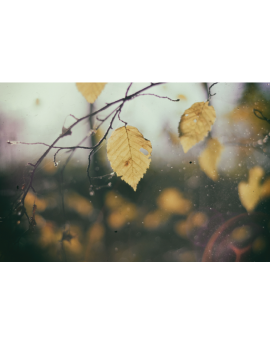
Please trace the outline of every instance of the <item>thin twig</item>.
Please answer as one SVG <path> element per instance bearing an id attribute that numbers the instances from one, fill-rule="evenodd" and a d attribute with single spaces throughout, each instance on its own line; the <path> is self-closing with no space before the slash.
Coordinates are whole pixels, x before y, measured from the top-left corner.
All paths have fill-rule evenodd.
<path id="1" fill-rule="evenodd" d="M 16 141 L 7 141 L 8 144 L 12 144 L 17 145 L 15 144 L 32 145 L 39 145 L 37 144 L 43 145 L 49 147 L 51 147 L 53 149 L 74 149 L 78 148 L 85 149 L 90 149 L 90 147 L 80 146 L 67 147 L 53 146 L 49 145 L 45 143 L 40 142 L 34 143 L 29 143 Z M 35 165 L 31 163 L 27 163 L 30 165 L 35 166 Z"/>
<path id="2" fill-rule="evenodd" d="M 261 120 L 268 121 L 266 122 L 270 123 L 270 119 L 266 118 L 261 111 L 257 109 L 253 109 L 253 112 L 255 116 Z M 259 114 L 257 114 L 258 112 L 261 116 L 261 117 L 257 115 Z"/>
<path id="3" fill-rule="evenodd" d="M 178 102 L 181 100 L 179 99 L 174 100 L 168 97 L 164 96 L 160 96 L 155 94 L 147 93 L 142 93 L 141 95 L 141 93 L 137 95 L 134 97 L 143 96 L 154 96 L 158 98 L 162 98 L 167 99 L 173 102 Z"/>
<path id="4" fill-rule="evenodd" d="M 128 94 L 128 92 L 130 89 L 132 85 L 132 84 L 131 82 L 127 89 L 125 95 L 126 98 Z"/>
<path id="5" fill-rule="evenodd" d="M 215 85 L 219 83 L 217 82 L 214 83 L 209 87 L 208 92 L 208 101 L 210 101 L 211 97 L 215 96 L 217 94 L 215 93 L 216 94 L 211 94 L 211 88 Z"/>
<path id="6" fill-rule="evenodd" d="M 119 112 L 121 112 L 121 109 L 123 105 L 122 104 L 119 110 L 117 110 L 112 119 L 109 126 L 104 135 L 99 141 L 97 144 L 92 147 L 92 151 L 89 153 L 88 160 L 87 174 L 90 184 L 91 182 L 91 178 L 89 174 L 90 169 L 91 157 L 95 151 L 95 150 L 106 138 L 110 130 L 111 128 L 112 130 L 112 125 L 115 119 Z"/>

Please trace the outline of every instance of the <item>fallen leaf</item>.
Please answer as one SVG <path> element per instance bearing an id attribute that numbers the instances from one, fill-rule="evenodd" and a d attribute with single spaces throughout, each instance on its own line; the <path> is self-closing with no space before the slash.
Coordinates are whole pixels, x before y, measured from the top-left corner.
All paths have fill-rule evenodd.
<path id="1" fill-rule="evenodd" d="M 270 177 L 261 185 L 261 180 L 264 175 L 264 170 L 260 166 L 256 166 L 249 170 L 249 177 L 248 182 L 241 181 L 238 186 L 238 190 L 240 199 L 242 204 L 246 209 L 249 212 L 253 211 L 261 199 L 266 198 L 270 196 Z"/>
<path id="2" fill-rule="evenodd" d="M 149 167 L 151 161 L 150 157 L 152 150 L 151 142 L 143 137 L 136 127 L 130 126 L 123 126 L 114 131 L 108 141 L 107 148 L 107 154 L 113 171 L 132 187 L 136 191 L 138 183 Z M 143 154 L 140 150 L 142 148 L 148 151 L 148 155 Z"/>
<path id="3" fill-rule="evenodd" d="M 78 89 L 89 103 L 94 103 L 104 88 L 106 84 L 107 83 L 76 83 L 76 85 Z"/>
<path id="4" fill-rule="evenodd" d="M 177 189 L 173 188 L 167 188 L 160 194 L 157 200 L 157 203 L 160 209 L 168 213 L 179 214 L 183 215 L 187 214 L 190 210 L 192 206 L 192 204 L 190 200 L 184 198 L 182 194 Z"/>
<path id="5" fill-rule="evenodd" d="M 221 154 L 224 149 L 223 145 L 217 140 L 219 139 L 216 139 L 212 138 L 208 140 L 206 149 L 203 151 L 199 158 L 199 163 L 201 168 L 209 178 L 210 178 L 214 181 L 218 181 L 217 165 L 220 159 Z"/>
<path id="6" fill-rule="evenodd" d="M 190 108 L 186 110 L 182 116 L 179 125 L 179 133 L 180 141 L 183 147 L 185 153 L 196 144 L 202 140 L 208 133 L 211 129 L 211 127 L 214 123 L 216 118 L 216 114 L 213 106 L 209 106 L 209 101 L 205 102 L 198 102 L 193 104 Z"/>

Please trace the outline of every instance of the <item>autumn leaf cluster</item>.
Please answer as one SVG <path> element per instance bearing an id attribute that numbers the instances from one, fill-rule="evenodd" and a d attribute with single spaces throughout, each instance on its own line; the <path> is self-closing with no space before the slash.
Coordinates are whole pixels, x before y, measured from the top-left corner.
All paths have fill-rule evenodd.
<path id="1" fill-rule="evenodd" d="M 219 142 L 218 138 L 208 136 L 216 120 L 216 113 L 214 107 L 209 105 L 209 99 L 205 102 L 196 102 L 190 108 L 186 109 L 180 119 L 178 129 L 178 139 L 182 146 L 184 153 L 186 153 L 197 144 L 207 138 L 205 147 L 198 159 L 201 170 L 213 181 L 218 181 L 218 165 L 224 146 Z M 107 143 L 107 156 L 113 170 L 119 177 L 127 183 L 136 191 L 139 182 L 143 177 L 150 165 L 151 161 L 152 145 L 150 141 L 144 138 L 142 133 L 135 127 L 126 125 L 114 130 Z M 248 212 L 253 211 L 260 200 L 270 196 L 270 180 L 268 179 L 263 183 L 260 182 L 265 173 L 261 167 L 255 167 L 250 170 L 248 182 L 241 181 L 238 188 L 240 201 Z M 94 103 L 97 98 L 104 88 L 106 83 L 77 83 L 77 88 L 89 103 Z M 144 149 L 149 153 L 146 155 L 142 153 L 140 149 Z M 150 214 L 147 221 L 151 223 L 151 216 Z M 178 202 L 174 203 L 181 208 Z"/>

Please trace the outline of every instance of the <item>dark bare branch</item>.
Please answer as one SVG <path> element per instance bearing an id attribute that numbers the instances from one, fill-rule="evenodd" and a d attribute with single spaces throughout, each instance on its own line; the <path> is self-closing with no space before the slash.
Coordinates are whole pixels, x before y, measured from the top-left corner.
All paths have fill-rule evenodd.
<path id="1" fill-rule="evenodd" d="M 141 94 L 141 93 L 136 96 L 134 97 L 143 96 L 154 96 L 158 98 L 168 99 L 169 100 L 173 102 L 178 102 L 181 100 L 179 99 L 174 100 L 168 97 L 164 96 L 160 96 L 155 94 L 147 93 L 143 93 Z"/>
<path id="2" fill-rule="evenodd" d="M 211 97 L 215 96 L 217 94 L 215 93 L 216 94 L 211 94 L 211 88 L 215 85 L 219 83 L 217 82 L 214 83 L 209 87 L 208 92 L 208 101 L 210 101 Z"/>
<path id="3" fill-rule="evenodd" d="M 65 149 L 73 150 L 72 154 L 77 148 L 81 148 L 90 149 L 91 151 L 89 155 L 89 162 L 87 170 L 89 176 L 89 172 L 91 156 L 94 152 L 94 151 L 106 138 L 110 129 L 112 129 L 112 124 L 116 117 L 120 113 L 125 102 L 129 101 L 136 97 L 143 92 L 155 86 L 160 85 L 164 83 L 151 83 L 151 84 L 140 90 L 128 96 L 128 92 L 132 84 L 130 84 L 126 92 L 125 97 L 113 102 L 107 104 L 100 109 L 94 112 L 76 120 L 68 129 L 71 133 L 71 129 L 77 125 L 82 121 L 90 117 L 94 116 L 98 114 L 117 103 L 121 103 L 115 110 L 102 120 L 98 127 L 111 116 L 114 115 L 107 130 L 105 134 L 101 140 L 97 144 L 92 147 L 83 147 L 79 146 L 69 147 L 63 147 L 55 146 L 61 138 L 65 137 L 65 133 L 60 134 L 53 142 L 50 146 L 44 143 L 37 143 L 44 145 L 48 147 L 46 151 L 42 154 L 35 164 L 27 163 L 33 167 L 33 169 L 30 173 L 28 185 L 25 188 L 21 199 L 15 207 L 16 209 L 21 203 L 24 208 L 24 201 L 32 185 L 35 173 L 37 169 L 43 160 L 47 155 L 53 148 L 57 148 L 58 150 L 54 156 L 54 160 L 56 163 L 56 156 L 59 151 Z M 23 144 L 29 145 L 36 144 L 34 143 L 25 143 Z M 9 144 L 15 143 L 9 141 Z M 18 143 L 22 143 L 24 142 L 15 142 Z M 76 119 L 73 115 L 71 116 Z"/>

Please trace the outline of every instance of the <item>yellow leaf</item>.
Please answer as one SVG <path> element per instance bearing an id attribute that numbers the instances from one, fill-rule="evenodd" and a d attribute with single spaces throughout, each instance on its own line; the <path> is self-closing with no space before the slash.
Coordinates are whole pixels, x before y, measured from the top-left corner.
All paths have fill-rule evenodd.
<path id="1" fill-rule="evenodd" d="M 57 243 L 61 238 L 61 232 L 59 232 L 59 229 L 55 227 L 54 223 L 50 222 L 45 222 L 44 226 L 40 229 L 40 233 L 39 244 L 44 247 L 45 247 L 49 245 Z"/>
<path id="2" fill-rule="evenodd" d="M 157 228 L 160 224 L 165 223 L 168 219 L 169 217 L 167 213 L 164 213 L 164 211 L 158 209 L 150 212 L 145 216 L 144 221 L 144 227 L 151 230 Z"/>
<path id="3" fill-rule="evenodd" d="M 35 195 L 30 192 L 27 193 L 25 200 L 25 207 L 28 214 L 31 214 L 33 209 L 33 207 L 34 203 L 37 207 L 37 212 L 43 212 L 46 208 L 48 205 L 48 203 L 46 199 L 36 197 Z"/>
<path id="4" fill-rule="evenodd" d="M 165 212 L 184 215 L 185 214 L 187 214 L 190 210 L 192 206 L 191 201 L 187 199 L 185 199 L 182 195 L 177 189 L 173 188 L 166 188 L 161 194 L 158 198 L 157 203 L 160 209 L 165 211 Z"/>
<path id="5" fill-rule="evenodd" d="M 214 181 L 218 181 L 217 165 L 220 159 L 221 154 L 224 148 L 217 139 L 209 139 L 207 143 L 207 147 L 206 148 L 202 153 L 199 158 L 199 163 L 201 168 L 209 178 L 210 178 Z"/>
<path id="6" fill-rule="evenodd" d="M 252 234 L 251 229 L 249 226 L 244 226 L 246 225 L 235 228 L 232 232 L 231 235 L 230 235 L 233 240 L 240 242 L 247 240 L 251 235 Z"/>
<path id="7" fill-rule="evenodd" d="M 113 191 L 109 191 L 106 195 L 105 200 L 105 204 L 109 209 L 114 210 L 120 207 L 124 204 L 126 203 L 126 201 L 121 195 L 117 194 Z"/>
<path id="8" fill-rule="evenodd" d="M 270 196 L 270 179 L 267 179 L 261 186 L 261 180 L 264 175 L 264 170 L 259 166 L 255 166 L 254 168 L 250 169 L 248 182 L 241 181 L 238 186 L 238 190 L 240 199 L 242 204 L 246 209 L 249 212 L 253 211 L 256 206 L 260 200 L 269 196 Z"/>
<path id="9" fill-rule="evenodd" d="M 261 188 L 261 198 L 266 198 L 270 196 L 270 178 L 268 178 L 264 183 Z"/>
<path id="10" fill-rule="evenodd" d="M 186 220 L 182 220 L 176 223 L 175 225 L 175 229 L 176 233 L 180 235 L 182 237 L 187 237 L 191 231 L 195 228 L 199 228 L 206 225 L 208 221 L 208 217 L 202 212 L 192 212 L 187 218 Z"/>
<path id="11" fill-rule="evenodd" d="M 136 127 L 130 126 L 124 126 L 114 131 L 108 141 L 107 150 L 108 158 L 115 173 L 123 179 L 126 182 L 136 191 L 138 183 L 149 167 L 151 161 L 150 157 L 152 150 L 151 142 L 143 137 Z M 142 148 L 148 151 L 148 155 L 143 154 L 140 150 Z"/>
<path id="12" fill-rule="evenodd" d="M 88 234 L 88 239 L 91 245 L 94 243 L 101 241 L 104 236 L 105 232 L 105 230 L 104 226 L 100 223 L 96 222 L 90 228 Z"/>
<path id="13" fill-rule="evenodd" d="M 118 208 L 116 209 L 109 215 L 107 220 L 110 227 L 113 228 L 118 228 L 122 227 L 125 223 L 132 220 L 137 216 L 137 212 L 136 207 L 134 204 L 126 202 L 126 203 L 122 205 Z"/>
<path id="14" fill-rule="evenodd" d="M 66 198 L 66 203 L 68 207 L 74 210 L 78 213 L 84 216 L 87 216 L 91 214 L 93 210 L 93 208 L 89 200 L 88 200 L 82 196 L 74 192 L 72 192 L 68 194 Z"/>
<path id="15" fill-rule="evenodd" d="M 76 83 L 76 85 L 78 89 L 89 103 L 94 103 L 104 88 L 106 84 L 107 83 Z"/>
<path id="16" fill-rule="evenodd" d="M 213 106 L 209 106 L 209 101 L 205 102 L 199 102 L 195 103 L 188 109 L 184 113 L 181 118 L 179 125 L 179 131 L 180 141 L 183 147 L 185 153 L 196 144 L 202 140 L 206 137 L 211 128 L 214 123 L 216 118 L 216 114 Z"/>

